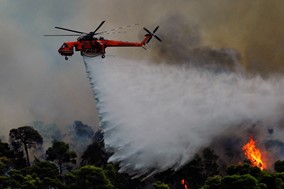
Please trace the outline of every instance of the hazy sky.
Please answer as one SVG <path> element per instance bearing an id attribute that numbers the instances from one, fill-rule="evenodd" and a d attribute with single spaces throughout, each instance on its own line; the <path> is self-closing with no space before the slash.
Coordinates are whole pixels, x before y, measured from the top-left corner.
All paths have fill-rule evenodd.
<path id="1" fill-rule="evenodd" d="M 67 38 L 47 38 L 42 35 L 51 32 L 53 27 L 68 22 L 74 18 L 76 9 L 79 5 L 70 1 L 24 1 L 1 1 L 0 12 L 0 60 L 1 64 L 0 75 L 0 84 L 1 88 L 0 95 L 0 123 L 1 131 L 0 135 L 7 135 L 9 130 L 13 127 L 17 127 L 22 126 L 36 120 L 40 120 L 49 123 L 55 123 L 59 125 L 71 124 L 75 120 L 81 120 L 88 124 L 92 125 L 96 125 L 95 105 L 82 62 L 80 56 L 75 56 L 71 61 L 67 62 L 57 52 L 58 48 Z"/>
<path id="2" fill-rule="evenodd" d="M 165 20 L 172 15 L 179 15 L 188 21 L 197 25 L 201 33 L 201 43 L 216 48 L 228 47 L 237 49 L 241 54 L 248 70 L 258 72 L 284 71 L 283 61 L 284 39 L 284 0 L 263 0 L 253 1 L 241 0 L 237 1 L 219 0 L 212 1 L 208 0 L 158 0 L 154 1 L 146 0 L 84 0 L 80 1 L 70 0 L 23 0 L 19 1 L 13 0 L 0 0 L 0 61 L 1 65 L 0 74 L 0 119 L 1 135 L 6 135 L 11 127 L 18 127 L 36 120 L 40 120 L 50 123 L 56 123 L 60 125 L 68 124 L 77 119 L 94 126 L 97 122 L 95 105 L 85 72 L 82 57 L 77 53 L 67 62 L 56 51 L 64 41 L 70 41 L 76 39 L 63 37 L 51 38 L 43 37 L 43 34 L 53 34 L 64 33 L 64 31 L 55 31 L 54 26 L 66 27 L 88 32 L 96 27 L 103 20 L 107 20 L 102 30 L 129 24 L 140 23 L 139 27 L 131 29 L 129 34 L 108 36 L 108 38 L 131 41 L 141 39 L 141 28 L 145 26 L 151 29 L 160 24 L 160 20 Z M 136 58 L 150 55 L 141 49 L 116 49 L 107 51 L 118 56 Z M 170 33 L 178 35 L 177 31 L 183 31 L 173 20 L 162 24 L 173 25 Z M 177 41 L 177 43 L 190 43 L 187 41 Z M 165 39 L 173 35 L 161 36 Z"/>

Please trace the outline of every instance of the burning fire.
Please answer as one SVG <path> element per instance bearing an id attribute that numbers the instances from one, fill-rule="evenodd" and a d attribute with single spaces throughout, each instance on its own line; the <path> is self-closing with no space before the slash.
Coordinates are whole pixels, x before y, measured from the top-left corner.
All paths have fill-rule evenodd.
<path id="1" fill-rule="evenodd" d="M 242 150 L 243 150 L 245 155 L 252 164 L 253 166 L 257 166 L 258 167 L 262 170 L 266 168 L 266 166 L 262 158 L 262 155 L 260 150 L 256 147 L 254 139 L 251 136 L 250 139 L 248 143 L 243 146 Z"/>
<path id="2" fill-rule="evenodd" d="M 189 188 L 185 180 L 186 179 L 182 179 L 181 181 L 181 185 L 185 186 L 184 187 L 184 189 L 189 189 Z"/>

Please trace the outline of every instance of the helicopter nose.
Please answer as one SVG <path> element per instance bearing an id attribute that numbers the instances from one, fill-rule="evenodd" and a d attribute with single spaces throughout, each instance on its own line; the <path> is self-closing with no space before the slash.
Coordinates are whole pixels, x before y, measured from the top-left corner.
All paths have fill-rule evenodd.
<path id="1" fill-rule="evenodd" d="M 63 51 L 63 49 L 61 48 L 59 48 L 58 51 L 61 55 Z"/>

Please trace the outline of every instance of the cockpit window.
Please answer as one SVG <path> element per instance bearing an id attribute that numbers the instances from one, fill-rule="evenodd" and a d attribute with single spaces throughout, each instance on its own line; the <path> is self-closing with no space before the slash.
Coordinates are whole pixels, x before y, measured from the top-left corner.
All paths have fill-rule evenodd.
<path id="1" fill-rule="evenodd" d="M 63 48 L 67 48 L 69 46 L 65 43 L 60 47 Z"/>

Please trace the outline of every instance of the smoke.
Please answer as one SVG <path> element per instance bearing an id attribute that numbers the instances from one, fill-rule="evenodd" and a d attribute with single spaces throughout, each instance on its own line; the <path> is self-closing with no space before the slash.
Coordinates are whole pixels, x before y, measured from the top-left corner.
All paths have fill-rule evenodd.
<path id="1" fill-rule="evenodd" d="M 283 118 L 283 102 L 281 95 L 284 82 L 283 77 L 272 75 L 266 80 L 259 76 L 247 76 L 240 72 L 240 61 L 248 71 L 261 74 L 266 73 L 281 72 L 283 65 L 278 51 L 274 51 L 272 44 L 278 44 L 283 32 L 273 36 L 273 29 L 262 32 L 261 27 L 269 27 L 277 29 L 282 20 L 270 18 L 279 16 L 282 8 L 276 8 L 280 4 L 263 2 L 251 3 L 244 1 L 230 2 L 222 0 L 216 2 L 204 1 L 189 1 L 161 2 L 149 7 L 146 0 L 141 3 L 129 3 L 124 7 L 120 7 L 127 14 L 115 17 L 115 22 L 120 22 L 131 15 L 130 20 L 144 24 L 150 30 L 156 26 L 161 25 L 157 33 L 163 40 L 163 44 L 152 43 L 147 46 L 152 50 L 145 52 L 127 49 L 125 57 L 129 59 L 109 59 L 103 63 L 99 59 L 94 62 L 86 61 L 89 76 L 93 85 L 105 138 L 106 148 L 114 153 L 110 161 L 120 163 L 121 171 L 139 175 L 149 173 L 162 171 L 169 168 L 177 169 L 191 159 L 194 154 L 204 147 L 210 145 L 221 148 L 226 148 L 224 136 L 235 136 L 235 140 L 227 139 L 231 144 L 226 145 L 237 147 L 227 153 L 238 153 L 237 144 L 239 148 L 245 141 L 248 134 L 244 128 L 260 121 L 262 128 L 275 127 L 282 133 L 280 123 Z M 112 2 L 104 5 L 114 11 L 113 14 L 118 14 L 116 3 Z M 130 61 L 130 57 L 141 58 L 145 61 Z M 267 138 L 263 133 L 258 136 L 259 141 Z M 238 155 L 230 154 L 233 160 L 240 159 Z M 238 134 L 234 135 L 230 132 L 237 132 L 239 127 L 243 128 Z M 274 15 L 269 18 L 263 18 L 262 15 Z M 263 43 L 265 48 L 258 44 L 259 40 Z M 146 16 L 142 10 L 147 10 Z M 91 16 L 93 11 L 87 11 Z M 163 64 L 151 65 L 158 62 Z M 153 20 L 149 26 L 149 20 Z M 119 49 L 121 55 L 123 50 Z M 138 6 L 141 11 L 137 11 Z"/>
<path id="2" fill-rule="evenodd" d="M 212 143 L 214 138 L 223 134 L 233 126 L 240 125 L 245 122 L 256 122 L 261 121 L 264 125 L 277 126 L 283 117 L 284 105 L 283 97 L 284 77 L 273 77 L 266 79 L 256 76 L 250 78 L 235 72 L 223 72 L 217 73 L 209 70 L 187 65 L 175 64 L 155 64 L 143 61 L 134 61 L 108 57 L 106 60 L 84 58 L 88 74 L 90 78 L 97 101 L 97 106 L 101 120 L 101 126 L 103 130 L 106 149 L 114 153 L 108 161 L 120 164 L 120 171 L 139 175 L 153 172 L 153 173 L 169 169 L 177 169 L 191 159 L 196 152 Z"/>
<path id="3" fill-rule="evenodd" d="M 126 0 L 122 3 L 119 1 L 108 1 L 98 0 L 96 1 L 86 0 L 81 3 L 85 10 L 78 16 L 78 21 L 84 18 L 93 18 L 98 19 L 97 23 L 105 19 L 108 21 L 104 27 L 109 28 L 130 23 L 137 23 L 151 30 L 157 25 L 161 25 L 158 34 L 167 27 L 167 34 L 165 40 L 173 40 L 177 39 L 175 46 L 171 49 L 173 53 L 185 45 L 193 45 L 199 43 L 203 46 L 208 46 L 214 49 L 225 48 L 232 48 L 237 50 L 240 54 L 242 58 L 242 62 L 248 71 L 261 74 L 284 71 L 283 56 L 283 45 L 284 33 L 283 29 L 284 19 L 284 2 L 280 0 L 274 0 L 270 1 L 262 0 L 249 2 L 245 0 L 234 1 L 220 0 L 213 1 L 207 0 L 178 0 L 174 1 L 166 0 L 156 0 L 154 4 L 151 0 L 136 1 Z M 124 57 L 136 57 L 140 55 L 150 54 L 152 52 L 147 52 L 128 49 L 127 50 L 119 49 L 120 57 L 124 53 Z M 139 40 L 142 38 L 137 38 L 135 32 L 130 31 L 127 35 L 110 36 L 113 38 L 123 40 Z M 176 15 L 183 18 L 182 23 L 186 23 L 185 27 L 178 27 L 180 21 L 175 19 Z M 187 35 L 191 36 L 197 30 L 201 31 L 193 42 Z M 83 24 L 90 25 L 94 24 L 93 20 L 86 19 Z M 170 17 L 173 19 L 168 22 L 163 22 Z"/>
<path id="4" fill-rule="evenodd" d="M 126 0 L 122 1 L 84 0 L 79 2 L 74 0 L 56 1 L 35 1 L 29 0 L 15 3 L 11 1 L 3 0 L 0 9 L 0 23 L 1 33 L 0 60 L 1 64 L 0 75 L 1 81 L 0 104 L 1 110 L 0 121 L 1 135 L 8 135 L 9 130 L 37 120 L 47 123 L 55 123 L 61 127 L 73 120 L 81 120 L 85 123 L 95 125 L 97 118 L 95 107 L 79 55 L 72 57 L 67 64 L 57 52 L 58 47 L 65 41 L 73 41 L 75 38 L 43 38 L 42 34 L 55 34 L 53 26 L 60 26 L 89 32 L 103 20 L 107 21 L 102 29 L 105 30 L 127 24 L 137 23 L 151 30 L 160 25 L 157 34 L 163 38 L 163 42 L 157 49 L 152 42 L 148 45 L 149 51 L 141 49 L 106 49 L 109 54 L 118 51 L 116 59 L 108 58 L 107 64 L 94 63 L 97 70 L 89 70 L 96 82 L 97 92 L 108 95 L 98 95 L 100 102 L 98 106 L 101 112 L 100 116 L 105 120 L 104 125 L 109 150 L 115 151 L 112 161 L 121 162 L 122 170 L 144 173 L 153 169 L 162 170 L 169 167 L 177 168 L 190 158 L 189 152 L 194 152 L 203 145 L 210 144 L 214 136 L 228 131 L 226 127 L 238 125 L 242 120 L 256 120 L 263 115 L 262 120 L 266 121 L 265 125 L 275 126 L 282 111 L 280 94 L 284 79 L 272 76 L 265 80 L 258 76 L 250 78 L 234 73 L 226 73 L 222 70 L 237 70 L 240 60 L 248 71 L 256 73 L 264 73 L 283 72 L 283 16 L 284 2 L 280 0 L 236 1 L 218 0 L 214 1 L 206 0 L 158 0 L 154 2 L 149 0 L 138 1 Z M 105 36 L 111 39 L 132 41 L 141 40 L 136 31 L 131 31 L 126 35 Z M 282 132 L 278 131 L 272 135 L 277 135 L 276 140 L 281 142 Z M 192 67 L 203 63 L 208 71 Z M 120 59 L 118 57 L 141 59 L 145 61 L 136 61 Z M 150 65 L 154 62 L 174 64 L 172 65 Z M 116 76 L 120 83 L 110 80 Z M 115 68 L 114 62 L 121 66 Z M 182 61 L 189 66 L 180 65 Z M 162 157 L 164 152 L 166 160 Z"/>
<path id="5" fill-rule="evenodd" d="M 179 14 L 174 14 L 163 18 L 160 23 L 163 27 L 157 32 L 159 36 L 163 39 L 163 44 L 154 43 L 153 51 L 151 48 L 152 61 L 173 64 L 177 64 L 184 63 L 189 64 L 200 67 L 207 68 L 211 70 L 225 70 L 230 71 L 241 70 L 240 60 L 241 61 L 240 55 L 235 49 L 229 48 L 214 49 L 208 46 L 204 46 L 201 42 L 202 41 L 201 32 L 198 26 L 189 21 L 184 17 Z M 168 24 L 173 23 L 175 24 Z"/>
<path id="6" fill-rule="evenodd" d="M 284 154 L 278 153 L 281 148 L 280 144 L 282 139 L 280 139 L 272 133 L 274 129 L 281 134 L 283 134 L 283 130 L 279 127 L 283 123 L 260 122 L 262 121 L 255 122 L 247 121 L 237 125 L 232 125 L 224 132 L 218 136 L 214 138 L 210 146 L 219 156 L 219 170 L 224 173 L 226 173 L 227 167 L 233 164 L 239 163 L 244 161 L 245 157 L 242 147 L 248 142 L 251 137 L 256 141 L 256 145 L 260 150 L 267 170 L 273 171 L 273 165 L 275 161 L 283 158 Z M 283 118 L 283 115 L 279 116 Z"/>
<path id="7" fill-rule="evenodd" d="M 74 0 L 52 1 L 37 1 L 27 0 L 15 3 L 7 0 L 2 0 L 0 10 L 1 41 L 0 53 L 1 71 L 0 69 L 1 85 L 0 100 L 1 114 L 0 119 L 1 135 L 8 135 L 9 129 L 29 123 L 34 120 L 39 120 L 64 125 L 73 120 L 79 119 L 92 124 L 96 121 L 96 116 L 90 116 L 88 112 L 95 112 L 95 107 L 85 78 L 83 67 L 79 63 L 80 56 L 76 55 L 69 60 L 68 65 L 57 52 L 58 47 L 65 41 L 73 41 L 75 38 L 43 38 L 43 34 L 62 33 L 54 30 L 53 26 L 61 26 L 88 32 L 95 28 L 103 20 L 107 21 L 102 29 L 106 30 L 116 27 L 139 22 L 142 31 L 142 25 L 151 30 L 157 25 L 161 25 L 157 35 L 163 34 L 164 39 L 163 45 L 167 45 L 168 37 L 175 42 L 174 37 L 178 38 L 173 50 L 180 49 L 180 44 L 187 50 L 188 46 L 210 47 L 211 54 L 227 51 L 229 46 L 239 52 L 243 62 L 248 70 L 256 73 L 269 72 L 283 72 L 283 22 L 283 1 L 279 0 L 268 1 L 262 0 L 256 2 L 243 0 L 236 1 L 218 0 L 214 1 L 206 0 L 191 0 L 187 1 L 181 0 L 172 1 L 168 0 L 158 0 L 154 3 L 149 0 L 138 1 L 126 0 L 122 1 L 84 0 L 79 2 Z M 148 51 L 133 49 L 117 49 L 106 49 L 109 54 L 119 50 L 119 57 L 152 57 L 156 60 L 156 51 Z M 134 41 L 142 39 L 137 37 L 137 31 L 133 29 L 125 35 L 105 36 L 111 39 Z M 182 21 L 173 19 L 169 22 L 163 22 L 177 13 Z M 180 23 L 185 27 L 178 27 L 175 23 Z M 164 36 L 163 29 L 168 29 Z M 197 49 L 199 54 L 205 52 Z M 197 36 L 192 39 L 188 36 Z M 152 44 L 148 44 L 150 49 Z"/>
<path id="8" fill-rule="evenodd" d="M 59 127 L 55 124 L 46 124 L 41 121 L 33 121 L 35 122 L 31 123 L 32 127 L 38 131 L 43 138 L 44 142 L 43 148 L 45 152 L 50 146 L 51 148 L 53 140 L 67 142 L 70 146 L 71 149 L 75 151 L 78 155 L 83 153 L 87 146 L 92 142 L 95 135 L 94 131 L 92 126 L 87 125 L 80 121 L 76 121 L 71 125 L 66 125 L 63 127 Z"/>

